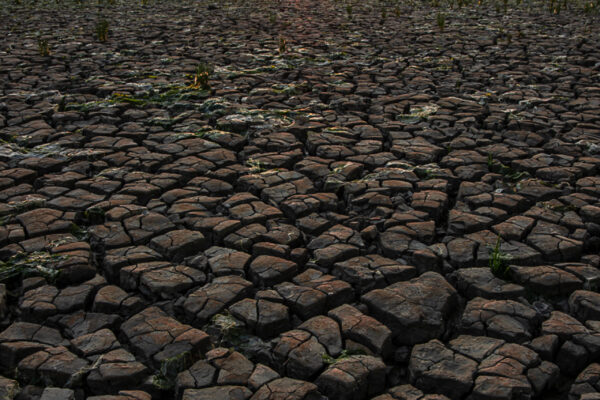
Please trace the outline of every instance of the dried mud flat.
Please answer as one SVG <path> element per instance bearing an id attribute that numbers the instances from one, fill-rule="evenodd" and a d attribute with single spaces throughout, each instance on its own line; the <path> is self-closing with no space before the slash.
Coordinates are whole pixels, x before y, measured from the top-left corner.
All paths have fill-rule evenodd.
<path id="1" fill-rule="evenodd" d="M 105 5 L 2 3 L 0 13 L 0 233 L 0 397 L 11 399 L 335 399 L 600 399 L 600 392 L 600 120 L 600 27 L 596 16 L 570 11 L 554 14 L 486 5 L 441 11 L 432 8 L 303 0 L 274 3 L 166 2 Z M 107 41 L 98 40 L 106 20 Z"/>

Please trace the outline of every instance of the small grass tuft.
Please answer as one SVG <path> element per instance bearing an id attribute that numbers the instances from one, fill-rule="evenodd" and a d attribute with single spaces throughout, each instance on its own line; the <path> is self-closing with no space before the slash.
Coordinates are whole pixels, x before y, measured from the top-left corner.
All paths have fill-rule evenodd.
<path id="1" fill-rule="evenodd" d="M 488 153 L 487 163 L 489 171 L 495 173 L 503 175 L 503 180 L 510 182 L 517 182 L 532 177 L 527 171 L 517 171 L 501 162 L 494 159 L 492 154 Z"/>
<path id="2" fill-rule="evenodd" d="M 277 20 L 277 14 L 273 12 L 272 11 L 269 15 L 269 23 L 272 25 L 276 24 Z"/>
<path id="3" fill-rule="evenodd" d="M 440 31 L 444 31 L 446 22 L 446 15 L 443 13 L 439 13 L 436 15 L 436 19 L 437 25 L 440 30 Z"/>
<path id="4" fill-rule="evenodd" d="M 487 164 L 489 172 L 494 170 L 494 160 L 493 155 L 492 153 L 488 153 L 487 160 Z"/>
<path id="5" fill-rule="evenodd" d="M 598 2 L 595 3 L 591 1 L 586 1 L 584 4 L 583 9 L 584 13 L 588 15 L 594 14 L 597 13 L 599 8 L 597 4 Z"/>
<path id="6" fill-rule="evenodd" d="M 78 225 L 72 222 L 69 228 L 70 233 L 75 237 L 80 240 L 85 240 L 87 237 L 87 230 L 86 230 L 82 228 Z"/>
<path id="7" fill-rule="evenodd" d="M 507 279 L 509 275 L 509 270 L 508 261 L 510 257 L 502 253 L 500 249 L 501 241 L 501 237 L 498 235 L 496 243 L 492 250 L 491 255 L 489 262 L 489 267 L 492 273 L 496 276 L 503 279 Z"/>
<path id="8" fill-rule="evenodd" d="M 96 33 L 97 39 L 101 42 L 106 42 L 108 37 L 109 28 L 109 24 L 107 20 L 103 18 L 101 18 L 96 24 Z"/>
<path id="9" fill-rule="evenodd" d="M 285 38 L 281 36 L 279 38 L 278 50 L 279 48 L 279 54 L 282 54 L 286 52 L 286 48 L 287 42 Z"/>
<path id="10" fill-rule="evenodd" d="M 260 161 L 252 158 L 250 158 L 246 161 L 246 165 L 251 169 L 253 173 L 259 173 L 265 171 L 264 167 Z"/>
<path id="11" fill-rule="evenodd" d="M 187 351 L 173 357 L 163 360 L 160 365 L 160 368 L 152 378 L 152 382 L 154 386 L 161 390 L 171 390 L 175 385 L 175 380 L 178 374 L 191 366 L 193 362 L 192 354 L 188 351 Z"/>
<path id="12" fill-rule="evenodd" d="M 199 88 L 203 90 L 209 90 L 210 88 L 209 80 L 211 75 L 215 70 L 209 64 L 205 63 L 200 63 L 196 68 L 195 74 L 193 76 L 194 81 L 191 87 L 197 89 Z"/>
<path id="13" fill-rule="evenodd" d="M 105 212 L 102 208 L 96 207 L 90 207 L 84 212 L 83 216 L 86 221 L 87 222 L 91 224 L 100 224 L 104 223 L 105 217 Z"/>
<path id="14" fill-rule="evenodd" d="M 40 56 L 46 57 L 50 55 L 49 45 L 47 40 L 46 39 L 38 38 L 38 49 Z"/>
<path id="15" fill-rule="evenodd" d="M 243 333 L 243 331 L 238 321 L 226 311 L 223 313 L 217 314 L 212 318 L 211 322 L 219 329 L 220 333 L 220 339 L 219 346 L 226 344 L 239 344 L 241 340 L 240 337 Z"/>
<path id="16" fill-rule="evenodd" d="M 322 359 L 325 364 L 331 365 L 336 363 L 340 361 L 353 355 L 364 355 L 365 353 L 359 349 L 353 350 L 344 349 L 340 354 L 339 356 L 335 358 L 326 353 L 322 354 Z"/>
<path id="17" fill-rule="evenodd" d="M 64 112 L 66 107 L 66 96 L 62 96 L 58 104 L 57 105 L 57 111 L 60 112 Z"/>

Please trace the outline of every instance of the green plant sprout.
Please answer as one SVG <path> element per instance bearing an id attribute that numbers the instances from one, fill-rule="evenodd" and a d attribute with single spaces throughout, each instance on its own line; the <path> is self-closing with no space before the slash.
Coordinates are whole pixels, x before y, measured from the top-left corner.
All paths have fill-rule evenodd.
<path id="1" fill-rule="evenodd" d="M 176 378 L 179 373 L 190 367 L 193 361 L 192 354 L 188 351 L 186 351 L 173 357 L 166 359 L 161 362 L 160 367 L 156 374 L 152 378 L 153 385 L 159 389 L 164 390 L 169 390 L 174 387 Z"/>
<path id="2" fill-rule="evenodd" d="M 441 13 L 439 13 L 436 15 L 436 19 L 437 25 L 440 30 L 440 31 L 444 31 L 446 21 L 446 17 L 445 14 Z"/>
<path id="3" fill-rule="evenodd" d="M 497 173 L 503 175 L 504 179 L 511 182 L 517 182 L 524 179 L 531 177 L 531 175 L 526 171 L 517 171 L 510 167 L 498 161 L 494 160 L 493 155 L 494 154 L 488 153 L 487 162 L 488 169 L 490 172 Z"/>
<path id="4" fill-rule="evenodd" d="M 352 350 L 344 349 L 340 354 L 339 356 L 335 358 L 326 353 L 322 354 L 322 359 L 325 364 L 331 365 L 336 363 L 340 361 L 353 355 L 365 355 L 364 351 L 360 350 L 361 349 Z"/>
<path id="5" fill-rule="evenodd" d="M 97 39 L 101 42 L 106 42 L 108 37 L 109 25 L 108 21 L 106 19 L 102 18 L 96 24 L 96 31 Z"/>
<path id="6" fill-rule="evenodd" d="M 210 86 L 209 82 L 210 76 L 213 72 L 213 68 L 206 63 L 202 63 L 197 66 L 195 71 L 193 84 L 190 86 L 193 88 L 199 88 L 205 90 L 209 90 Z"/>
<path id="7" fill-rule="evenodd" d="M 40 55 L 44 57 L 46 57 L 50 55 L 49 45 L 47 40 L 45 39 L 39 38 L 38 41 L 38 50 Z"/>
<path id="8" fill-rule="evenodd" d="M 258 173 L 262 172 L 265 170 L 260 161 L 252 158 L 250 158 L 246 161 L 246 165 L 253 171 L 251 172 Z"/>
<path id="9" fill-rule="evenodd" d="M 280 36 L 279 39 L 279 44 L 278 48 L 279 50 L 279 54 L 282 54 L 286 52 L 286 46 L 287 42 L 285 38 Z"/>
<path id="10" fill-rule="evenodd" d="M 501 252 L 500 248 L 501 242 L 501 238 L 498 234 L 497 240 L 495 246 L 492 250 L 491 255 L 489 262 L 489 267 L 492 273 L 496 276 L 503 279 L 507 278 L 509 274 L 509 267 L 507 262 L 509 259 L 509 257 Z"/>

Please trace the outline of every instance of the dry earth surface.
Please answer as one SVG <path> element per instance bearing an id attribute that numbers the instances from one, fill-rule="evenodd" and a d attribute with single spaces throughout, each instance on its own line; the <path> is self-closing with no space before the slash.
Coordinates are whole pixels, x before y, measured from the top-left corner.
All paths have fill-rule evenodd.
<path id="1" fill-rule="evenodd" d="M 591 2 L 582 9 L 548 11 L 546 6 L 474 4 L 459 8 L 303 0 L 272 2 L 222 2 L 30 3 L 0 3 L 0 333 L 0 399 L 44 399 L 402 400 L 465 399 L 475 400 L 600 399 L 600 24 Z"/>

